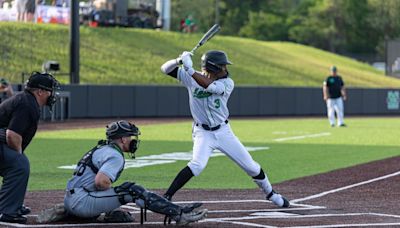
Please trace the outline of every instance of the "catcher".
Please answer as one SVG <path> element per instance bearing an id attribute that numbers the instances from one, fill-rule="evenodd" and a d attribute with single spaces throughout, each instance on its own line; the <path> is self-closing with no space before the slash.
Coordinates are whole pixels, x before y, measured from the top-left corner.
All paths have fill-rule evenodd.
<path id="1" fill-rule="evenodd" d="M 167 216 L 173 220 L 179 225 L 183 225 L 203 219 L 207 213 L 207 209 L 195 211 L 195 208 L 201 206 L 200 203 L 184 206 L 177 205 L 137 184 L 130 182 L 126 182 L 121 185 L 116 187 L 112 187 L 112 183 L 118 179 L 123 170 L 125 162 L 123 152 L 129 152 L 134 159 L 134 154 L 138 147 L 140 131 L 135 125 L 123 120 L 110 123 L 106 128 L 107 140 L 103 140 L 99 141 L 98 145 L 85 154 L 78 163 L 72 178 L 68 181 L 64 200 L 64 204 L 60 204 L 41 212 L 38 217 L 38 222 L 45 223 L 56 221 L 63 219 L 66 215 L 70 215 L 82 218 L 97 218 L 101 217 L 103 222 L 133 222 L 132 216 L 127 212 L 118 209 L 119 207 L 130 202 L 134 202 L 141 207 Z"/>

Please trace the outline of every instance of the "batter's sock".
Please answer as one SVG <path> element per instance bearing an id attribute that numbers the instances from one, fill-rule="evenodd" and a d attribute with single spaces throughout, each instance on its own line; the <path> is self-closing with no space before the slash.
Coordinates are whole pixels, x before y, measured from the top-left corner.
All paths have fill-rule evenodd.
<path id="1" fill-rule="evenodd" d="M 272 186 L 269 181 L 267 177 L 262 169 L 260 169 L 260 173 L 256 176 L 253 177 L 253 181 L 261 188 L 263 192 L 267 195 L 272 192 Z"/>
<path id="2" fill-rule="evenodd" d="M 188 166 L 187 166 L 181 170 L 175 178 L 174 180 L 167 191 L 163 196 L 169 200 L 171 200 L 172 196 L 188 182 L 194 175 Z"/>

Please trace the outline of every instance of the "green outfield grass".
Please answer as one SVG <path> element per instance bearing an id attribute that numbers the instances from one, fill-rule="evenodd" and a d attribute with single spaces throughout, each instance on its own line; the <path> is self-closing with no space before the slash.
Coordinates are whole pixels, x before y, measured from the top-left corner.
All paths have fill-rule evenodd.
<path id="1" fill-rule="evenodd" d="M 303 86 L 320 87 L 327 76 L 331 65 L 336 65 L 347 86 L 354 87 L 381 87 L 400 88 L 400 80 L 391 77 L 387 77 L 367 64 L 304 45 L 286 42 L 265 42 L 242 38 L 217 35 L 203 47 L 199 48 L 194 58 L 194 66 L 199 70 L 201 53 L 207 50 L 214 49 L 225 50 L 234 64 L 228 68 L 237 85 L 278 86 Z M 180 33 L 141 29 L 123 28 L 90 28 L 82 26 L 80 30 L 80 81 L 84 84 L 176 84 L 176 80 L 165 76 L 160 71 L 160 67 L 166 60 L 176 58 L 183 50 L 191 50 L 201 37 L 202 33 L 194 34 L 184 34 Z M 0 75 L 8 78 L 13 82 L 21 83 L 21 72 L 28 72 L 41 69 L 44 60 L 55 60 L 61 63 L 61 72 L 65 73 L 69 71 L 69 27 L 61 25 L 51 25 L 23 23 L 0 22 L 0 36 L 2 40 L 0 47 L 2 54 L 0 58 Z M 56 76 L 61 82 L 68 83 L 69 77 Z"/>
<path id="2" fill-rule="evenodd" d="M 275 183 L 329 171 L 394 156 L 400 155 L 398 133 L 400 126 L 400 118 L 349 118 L 345 120 L 349 128 L 331 128 L 326 118 L 309 118 L 305 119 L 281 119 L 247 120 L 232 119 L 230 124 L 245 146 L 269 147 L 269 149 L 251 152 L 254 159 L 260 163 L 269 176 L 271 181 Z M 31 175 L 28 190 L 63 189 L 67 180 L 71 177 L 72 170 L 57 169 L 58 166 L 76 164 L 84 152 L 89 150 L 99 139 L 103 138 L 104 128 L 91 129 L 38 132 L 36 136 L 26 152 L 31 162 Z M 142 133 L 140 147 L 137 153 L 137 157 L 167 153 L 190 151 L 192 147 L 191 134 L 191 122 L 181 122 L 168 124 L 139 126 Z M 218 189 L 223 188 L 256 188 L 250 178 L 226 157 L 211 157 L 206 170 L 199 176 L 192 179 L 186 187 L 191 188 Z M 141 184 L 151 189 L 167 188 L 170 183 L 180 169 L 186 165 L 187 161 L 180 161 L 175 163 L 126 169 L 117 184 L 130 180 Z M 315 136 L 302 139 L 291 140 L 287 138 L 298 136 L 311 136 Z"/>

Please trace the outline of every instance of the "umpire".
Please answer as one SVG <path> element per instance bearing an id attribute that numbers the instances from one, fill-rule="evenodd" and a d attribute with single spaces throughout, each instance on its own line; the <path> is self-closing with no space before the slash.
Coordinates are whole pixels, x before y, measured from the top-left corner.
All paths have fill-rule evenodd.
<path id="1" fill-rule="evenodd" d="M 56 100 L 56 88 L 58 88 L 58 82 L 51 74 L 45 73 L 33 72 L 30 76 L 26 84 L 25 90 L 19 93 L 0 104 L 0 174 L 3 178 L 3 183 L 0 190 L 0 221 L 4 222 L 19 223 L 26 223 L 27 219 L 24 215 L 31 211 L 22 206 L 27 188 L 30 171 L 30 166 L 29 161 L 24 152 L 34 136 L 36 132 L 40 115 L 40 107 L 47 106 L 52 107 Z"/>

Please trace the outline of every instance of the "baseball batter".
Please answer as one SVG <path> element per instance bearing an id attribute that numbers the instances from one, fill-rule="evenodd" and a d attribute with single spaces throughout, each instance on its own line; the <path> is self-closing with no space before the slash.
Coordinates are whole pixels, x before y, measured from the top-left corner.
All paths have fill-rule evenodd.
<path id="1" fill-rule="evenodd" d="M 337 117 L 337 126 L 341 127 L 345 127 L 344 118 L 344 107 L 343 102 L 347 99 L 345 87 L 344 82 L 341 77 L 337 73 L 337 67 L 332 65 L 331 70 L 331 75 L 327 77 L 323 84 L 323 97 L 326 102 L 327 108 L 327 113 L 328 117 L 331 127 L 335 127 L 335 112 Z"/>
<path id="2" fill-rule="evenodd" d="M 216 50 L 205 52 L 201 59 L 202 73 L 194 70 L 190 52 L 183 52 L 180 58 L 169 60 L 160 67 L 162 72 L 179 80 L 188 90 L 190 108 L 193 119 L 193 156 L 190 162 L 178 174 L 164 195 L 168 200 L 194 176 L 198 176 L 205 168 L 213 150 L 217 149 L 224 153 L 249 175 L 262 190 L 266 194 L 266 198 L 275 204 L 280 207 L 289 207 L 289 201 L 279 194 L 274 191 L 265 173 L 258 163 L 254 161 L 252 157 L 232 131 L 229 122 L 229 112 L 227 104 L 229 98 L 234 88 L 234 83 L 229 74 L 226 66 L 232 64 L 228 59 L 225 52 Z M 178 65 L 182 62 L 183 66 Z"/>

